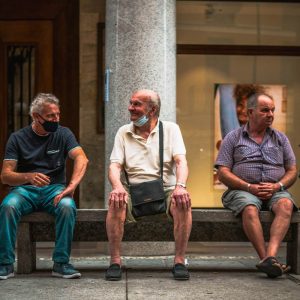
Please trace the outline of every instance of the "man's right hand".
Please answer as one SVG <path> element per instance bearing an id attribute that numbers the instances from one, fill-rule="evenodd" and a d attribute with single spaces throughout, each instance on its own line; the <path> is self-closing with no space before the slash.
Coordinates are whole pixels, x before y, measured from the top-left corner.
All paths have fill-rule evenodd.
<path id="1" fill-rule="evenodd" d="M 50 177 L 44 174 L 35 172 L 33 173 L 27 173 L 28 178 L 28 182 L 33 185 L 38 187 L 42 187 L 50 184 Z"/>
<path id="2" fill-rule="evenodd" d="M 120 208 L 127 204 L 128 202 L 128 193 L 124 188 L 123 186 L 121 187 L 114 188 L 110 194 L 109 199 L 109 206 L 113 207 L 114 208 Z"/>
<path id="3" fill-rule="evenodd" d="M 269 200 L 272 196 L 274 192 L 274 191 L 272 187 L 270 189 L 269 183 L 268 185 L 263 183 L 259 184 L 251 184 L 249 192 L 256 196 L 263 201 L 265 201 Z"/>

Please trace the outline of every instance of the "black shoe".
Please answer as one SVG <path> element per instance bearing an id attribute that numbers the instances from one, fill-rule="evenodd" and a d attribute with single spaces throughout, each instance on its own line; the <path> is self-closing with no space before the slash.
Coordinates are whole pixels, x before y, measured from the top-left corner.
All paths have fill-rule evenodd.
<path id="1" fill-rule="evenodd" d="M 190 276 L 188 270 L 184 264 L 178 263 L 176 264 L 175 264 L 172 270 L 173 275 L 175 280 L 189 280 Z"/>
<path id="2" fill-rule="evenodd" d="M 113 264 L 111 264 L 107 270 L 105 275 L 105 279 L 109 281 L 117 281 L 121 280 L 122 276 L 122 272 L 121 267 L 119 264 L 115 263 Z"/>

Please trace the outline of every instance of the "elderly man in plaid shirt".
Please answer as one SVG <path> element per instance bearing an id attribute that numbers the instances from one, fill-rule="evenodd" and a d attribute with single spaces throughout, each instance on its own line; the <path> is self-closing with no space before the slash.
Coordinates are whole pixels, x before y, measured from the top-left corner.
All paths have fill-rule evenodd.
<path id="1" fill-rule="evenodd" d="M 288 229 L 293 210 L 298 210 L 291 195 L 287 190 L 295 181 L 297 176 L 295 155 L 288 139 L 284 134 L 271 127 L 274 117 L 275 106 L 273 98 L 266 94 L 255 94 L 248 99 L 247 110 L 249 120 L 247 124 L 227 134 L 222 143 L 216 162 L 219 171 L 219 178 L 229 189 L 221 196 L 224 207 L 231 209 L 235 215 L 242 217 L 243 229 L 260 257 L 260 262 L 255 266 L 272 278 L 280 276 L 288 271 L 290 267 L 279 262 L 276 257 L 280 245 Z M 264 208 L 271 210 L 275 216 L 271 226 L 269 244 L 265 244 L 262 227 L 259 217 L 259 211 Z"/>

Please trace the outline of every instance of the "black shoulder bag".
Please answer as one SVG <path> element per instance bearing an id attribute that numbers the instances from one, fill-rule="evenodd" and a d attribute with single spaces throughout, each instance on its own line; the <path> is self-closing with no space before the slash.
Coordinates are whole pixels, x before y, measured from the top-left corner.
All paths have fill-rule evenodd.
<path id="1" fill-rule="evenodd" d="M 163 126 L 161 120 L 159 123 L 159 145 L 160 167 L 160 174 L 161 178 L 155 180 L 143 182 L 144 183 L 130 185 L 129 182 L 127 173 L 125 171 L 125 176 L 129 187 L 129 191 L 131 196 L 132 208 L 132 213 L 134 217 L 139 217 L 164 213 L 166 212 L 166 206 L 165 195 L 163 185 Z"/>

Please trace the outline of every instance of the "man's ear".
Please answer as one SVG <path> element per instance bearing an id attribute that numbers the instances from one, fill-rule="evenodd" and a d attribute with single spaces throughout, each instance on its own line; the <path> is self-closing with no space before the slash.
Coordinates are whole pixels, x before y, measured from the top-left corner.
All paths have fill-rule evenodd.
<path id="1" fill-rule="evenodd" d="M 152 110 L 154 114 L 155 116 L 157 112 L 157 107 L 155 105 L 154 107 L 153 105 Z"/>
<path id="2" fill-rule="evenodd" d="M 32 119 L 35 120 L 33 121 L 38 120 L 38 118 L 39 114 L 37 112 L 33 112 L 32 115 Z"/>
<path id="3" fill-rule="evenodd" d="M 152 115 L 150 116 L 154 116 L 156 112 L 156 110 L 155 106 L 152 106 L 150 109 L 149 113 Z"/>

